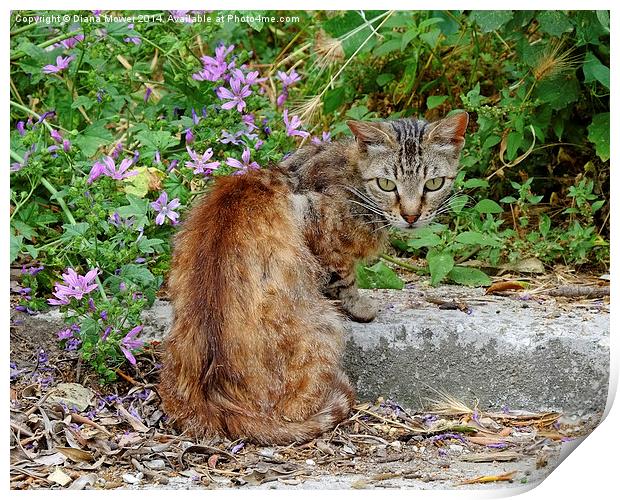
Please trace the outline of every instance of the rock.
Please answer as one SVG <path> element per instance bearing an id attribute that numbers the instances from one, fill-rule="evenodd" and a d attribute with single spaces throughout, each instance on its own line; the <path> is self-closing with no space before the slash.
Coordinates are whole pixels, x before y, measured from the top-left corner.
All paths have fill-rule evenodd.
<path id="1" fill-rule="evenodd" d="M 137 475 L 133 475 L 128 473 L 126 473 L 122 475 L 122 477 L 123 481 L 129 484 L 138 484 L 141 482 L 141 478 Z"/>
<path id="2" fill-rule="evenodd" d="M 74 408 L 81 412 L 87 409 L 90 405 L 94 397 L 94 392 L 78 383 L 60 383 L 54 387 L 48 399 L 55 402 L 66 404 L 70 411 Z"/>
<path id="3" fill-rule="evenodd" d="M 144 465 L 149 468 L 153 470 L 159 470 L 163 469 L 167 466 L 166 465 L 165 461 L 160 459 L 155 459 L 157 460 L 153 460 L 144 462 Z"/>
<path id="4" fill-rule="evenodd" d="M 70 477 L 63 471 L 59 468 L 56 468 L 47 478 L 47 480 L 60 485 L 64 487 L 72 481 Z"/>

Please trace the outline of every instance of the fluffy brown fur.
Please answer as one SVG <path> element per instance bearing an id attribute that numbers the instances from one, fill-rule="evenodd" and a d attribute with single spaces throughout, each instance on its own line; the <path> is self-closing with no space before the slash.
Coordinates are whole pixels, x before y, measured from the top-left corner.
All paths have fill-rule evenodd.
<path id="1" fill-rule="evenodd" d="M 409 182 L 408 173 L 399 176 L 395 158 L 403 158 L 408 147 L 405 130 L 412 124 L 367 124 L 355 122 L 350 125 L 358 140 L 302 148 L 276 168 L 216 179 L 209 194 L 195 206 L 176 239 L 169 287 L 175 313 L 173 328 L 168 339 L 159 387 L 166 413 L 193 435 L 221 433 L 231 438 L 246 438 L 262 444 L 283 444 L 308 440 L 329 430 L 346 417 L 355 399 L 351 385 L 340 367 L 343 344 L 343 321 L 336 304 L 350 317 L 359 321 L 371 321 L 376 314 L 376 306 L 358 294 L 355 284 L 355 264 L 378 254 L 386 237 L 385 225 L 398 209 L 404 221 L 424 215 L 424 199 L 419 204 L 417 217 L 403 212 L 404 200 L 382 201 L 381 194 L 373 197 L 378 169 L 397 183 Z M 440 164 L 445 159 L 447 179 L 461 146 L 467 118 L 460 117 L 418 133 L 418 155 L 423 149 Z M 387 171 L 393 163 L 394 173 Z"/>

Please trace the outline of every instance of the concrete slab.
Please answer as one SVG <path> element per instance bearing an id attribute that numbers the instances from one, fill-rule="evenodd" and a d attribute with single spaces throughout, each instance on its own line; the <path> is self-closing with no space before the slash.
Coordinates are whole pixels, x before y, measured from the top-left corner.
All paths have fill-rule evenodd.
<path id="1" fill-rule="evenodd" d="M 380 302 L 381 310 L 375 321 L 365 324 L 348 322 L 349 337 L 343 362 L 361 400 L 375 400 L 379 395 L 414 410 L 424 408 L 428 398 L 436 398 L 439 389 L 471 404 L 477 399 L 481 408 L 498 410 L 503 406 L 534 411 L 554 410 L 573 415 L 587 415 L 602 412 L 607 398 L 609 374 L 609 307 L 593 301 L 574 302 L 560 301 L 551 298 L 525 301 L 510 297 L 484 296 L 484 290 L 453 286 L 432 287 L 418 284 L 402 291 L 382 290 L 362 291 Z M 171 305 L 159 300 L 144 316 L 144 337 L 161 340 L 169 331 L 172 318 Z M 61 327 L 60 313 L 54 311 L 28 319 L 37 322 L 50 322 L 54 332 Z M 462 302 L 470 311 L 441 309 L 437 300 Z"/>

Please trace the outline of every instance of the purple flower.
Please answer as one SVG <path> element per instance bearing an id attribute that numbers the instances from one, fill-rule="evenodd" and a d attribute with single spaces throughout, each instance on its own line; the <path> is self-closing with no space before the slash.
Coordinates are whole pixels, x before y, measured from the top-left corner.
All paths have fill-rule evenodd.
<path id="1" fill-rule="evenodd" d="M 216 81 L 222 78 L 226 71 L 234 66 L 234 62 L 228 64 L 225 60 L 225 57 L 234 49 L 234 45 L 227 47 L 221 45 L 215 49 L 215 57 L 207 56 L 202 56 L 201 60 L 203 64 L 203 69 L 197 73 L 192 75 L 192 79 L 199 81 Z"/>
<path id="2" fill-rule="evenodd" d="M 42 68 L 43 73 L 49 74 L 58 73 L 68 68 L 69 65 L 72 60 L 75 59 L 75 56 L 70 56 L 63 58 L 62 56 L 58 56 L 56 60 L 56 65 L 47 65 Z"/>
<path id="3" fill-rule="evenodd" d="M 17 162 L 13 162 L 10 167 L 10 171 L 11 171 L 15 172 L 20 170 L 27 165 L 29 158 L 33 152 L 35 152 L 36 148 L 36 144 L 33 144 L 30 149 L 25 152 L 23 158 L 23 162 L 21 163 Z"/>
<path id="4" fill-rule="evenodd" d="M 20 136 L 24 136 L 26 132 L 25 129 L 25 122 L 23 121 L 18 121 L 16 128 Z"/>
<path id="5" fill-rule="evenodd" d="M 301 80 L 300 76 L 296 73 L 295 69 L 291 69 L 288 74 L 282 71 L 278 71 L 277 76 L 282 82 L 284 87 L 289 87 L 293 85 L 297 82 Z"/>
<path id="6" fill-rule="evenodd" d="M 219 168 L 220 164 L 218 161 L 207 162 L 213 156 L 213 152 L 212 148 L 209 148 L 201 155 L 187 147 L 187 150 L 192 160 L 193 161 L 186 161 L 184 166 L 194 169 L 194 174 L 199 174 L 210 175 L 214 169 Z"/>
<path id="7" fill-rule="evenodd" d="M 311 140 L 312 143 L 318 145 L 325 143 L 331 142 L 330 132 L 324 131 L 322 134 L 322 138 L 317 137 L 313 137 Z"/>
<path id="8" fill-rule="evenodd" d="M 238 112 L 242 112 L 246 105 L 244 99 L 253 93 L 247 84 L 242 87 L 242 80 L 237 78 L 231 78 L 229 82 L 231 90 L 224 87 L 219 87 L 217 93 L 218 97 L 222 100 L 228 100 L 220 107 L 227 110 L 234 108 L 236 106 Z"/>
<path id="9" fill-rule="evenodd" d="M 138 171 L 136 170 L 126 171 L 135 161 L 135 157 L 132 159 L 124 159 L 117 168 L 113 159 L 109 156 L 105 156 L 101 162 L 96 162 L 92 168 L 87 181 L 90 185 L 95 180 L 102 175 L 104 175 L 116 180 L 122 180 L 129 177 L 137 175 Z"/>
<path id="10" fill-rule="evenodd" d="M 43 115 L 41 115 L 35 124 L 36 125 L 40 124 L 41 123 L 48 118 L 56 115 L 56 113 L 53 109 L 52 111 L 45 112 Z"/>
<path id="11" fill-rule="evenodd" d="M 224 144 L 228 144 L 231 143 L 235 145 L 239 145 L 243 142 L 238 139 L 243 135 L 243 131 L 235 132 L 237 133 L 232 134 L 224 130 L 222 130 L 221 136 L 222 138 L 218 141 Z"/>
<path id="12" fill-rule="evenodd" d="M 48 299 L 48 303 L 52 305 L 69 305 L 69 298 L 75 298 L 79 300 L 85 295 L 97 288 L 97 284 L 94 281 L 99 271 L 97 268 L 91 270 L 84 276 L 79 275 L 72 268 L 68 268 L 66 274 L 62 274 L 63 283 L 55 283 L 55 289 L 52 294 L 57 298 Z"/>
<path id="13" fill-rule="evenodd" d="M 244 446 L 245 444 L 244 442 L 240 442 L 231 449 L 231 453 L 234 454 L 235 454 L 241 450 Z"/>
<path id="14" fill-rule="evenodd" d="M 193 143 L 194 139 L 194 136 L 190 128 L 185 131 L 185 138 L 186 144 L 190 144 Z"/>
<path id="15" fill-rule="evenodd" d="M 257 71 L 248 72 L 245 76 L 244 73 L 239 69 L 235 69 L 231 71 L 233 78 L 240 80 L 243 84 L 251 85 L 258 84 L 268 79 L 266 78 L 258 78 L 259 72 Z"/>
<path id="16" fill-rule="evenodd" d="M 125 37 L 124 40 L 127 43 L 132 43 L 136 45 L 140 45 L 141 44 L 141 40 L 140 37 L 136 36 L 131 36 L 129 37 Z"/>
<path id="17" fill-rule="evenodd" d="M 180 202 L 178 198 L 173 199 L 168 204 L 168 196 L 164 190 L 157 200 L 149 205 L 158 213 L 154 222 L 158 225 L 163 225 L 167 216 L 173 225 L 177 223 L 179 214 L 173 210 L 180 206 Z"/>
<path id="18" fill-rule="evenodd" d="M 49 358 L 47 353 L 42 349 L 41 348 L 38 354 L 38 363 L 44 365 L 48 363 Z"/>
<path id="19" fill-rule="evenodd" d="M 148 86 L 147 85 L 144 97 L 144 102 L 146 103 L 148 100 L 152 93 L 152 88 Z"/>
<path id="20" fill-rule="evenodd" d="M 141 340 L 136 340 L 134 337 L 143 329 L 143 325 L 139 325 L 130 330 L 121 341 L 120 348 L 126 358 L 132 365 L 136 365 L 136 361 L 131 351 L 140 348 L 145 343 Z"/>
<path id="21" fill-rule="evenodd" d="M 178 163 L 180 161 L 176 159 L 171 161 L 169 167 L 167 168 L 167 172 L 171 172 L 176 167 Z"/>
<path id="22" fill-rule="evenodd" d="M 258 140 L 257 140 L 254 146 L 254 149 L 257 150 L 258 150 L 263 146 L 264 142 L 264 141 L 260 139 Z"/>
<path id="23" fill-rule="evenodd" d="M 109 325 L 104 331 L 101 337 L 102 342 L 103 341 L 106 341 L 112 329 L 111 325 L 110 327 Z"/>
<path id="24" fill-rule="evenodd" d="M 257 130 L 258 128 L 255 124 L 255 118 L 253 114 L 244 114 L 246 115 L 242 115 L 242 120 L 248 131 L 248 132 L 252 132 L 253 130 Z"/>
<path id="25" fill-rule="evenodd" d="M 107 311 L 105 310 L 104 310 L 100 312 L 100 317 L 105 321 L 107 321 L 108 315 Z"/>
<path id="26" fill-rule="evenodd" d="M 193 107 L 191 111 L 192 115 L 192 119 L 194 124 L 197 125 L 199 124 L 200 118 L 197 114 L 194 108 Z"/>
<path id="27" fill-rule="evenodd" d="M 80 42 L 81 42 L 85 39 L 83 34 L 79 34 L 72 37 L 65 39 L 58 44 L 66 49 L 70 49 L 74 47 Z"/>
<path id="28" fill-rule="evenodd" d="M 247 147 L 242 154 L 242 162 L 234 158 L 228 158 L 225 163 L 232 167 L 240 170 L 235 174 L 241 174 L 245 172 L 249 169 L 260 169 L 260 166 L 257 162 L 253 161 L 250 164 L 250 151 Z"/>
<path id="29" fill-rule="evenodd" d="M 36 275 L 37 274 L 44 269 L 44 266 L 37 266 L 33 263 L 30 268 L 26 268 L 26 264 L 22 265 L 22 271 L 21 269 L 22 274 Z"/>
<path id="30" fill-rule="evenodd" d="M 76 338 L 72 338 L 67 341 L 65 348 L 65 350 L 70 351 L 78 350 L 77 349 L 82 342 L 81 339 Z"/>
<path id="31" fill-rule="evenodd" d="M 69 339 L 73 337 L 73 332 L 71 328 L 67 328 L 57 332 L 57 338 L 60 340 L 65 340 Z"/>
<path id="32" fill-rule="evenodd" d="M 279 94 L 277 98 L 276 103 L 278 107 L 282 107 L 286 101 L 288 97 L 288 91 L 285 87 L 282 92 L 282 93 Z"/>
<path id="33" fill-rule="evenodd" d="M 292 116 L 289 122 L 288 111 L 286 108 L 283 113 L 283 120 L 286 127 L 286 132 L 288 136 L 294 136 L 307 137 L 311 134 L 302 130 L 297 130 L 302 124 L 298 116 Z"/>
<path id="34" fill-rule="evenodd" d="M 117 158 L 122 150 L 123 150 L 123 146 L 121 142 L 118 142 L 115 146 L 110 155 L 113 159 L 117 159 Z"/>

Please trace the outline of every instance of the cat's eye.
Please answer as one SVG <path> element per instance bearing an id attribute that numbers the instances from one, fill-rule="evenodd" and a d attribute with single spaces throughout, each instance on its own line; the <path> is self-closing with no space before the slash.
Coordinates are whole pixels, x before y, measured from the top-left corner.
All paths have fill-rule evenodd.
<path id="1" fill-rule="evenodd" d="M 444 185 L 445 179 L 444 177 L 436 177 L 438 178 L 433 178 L 426 181 L 425 185 L 425 189 L 428 191 L 436 191 L 438 190 Z"/>
<path id="2" fill-rule="evenodd" d="M 384 178 L 377 178 L 377 183 L 380 189 L 384 191 L 390 192 L 396 190 L 396 184 L 392 180 Z"/>

